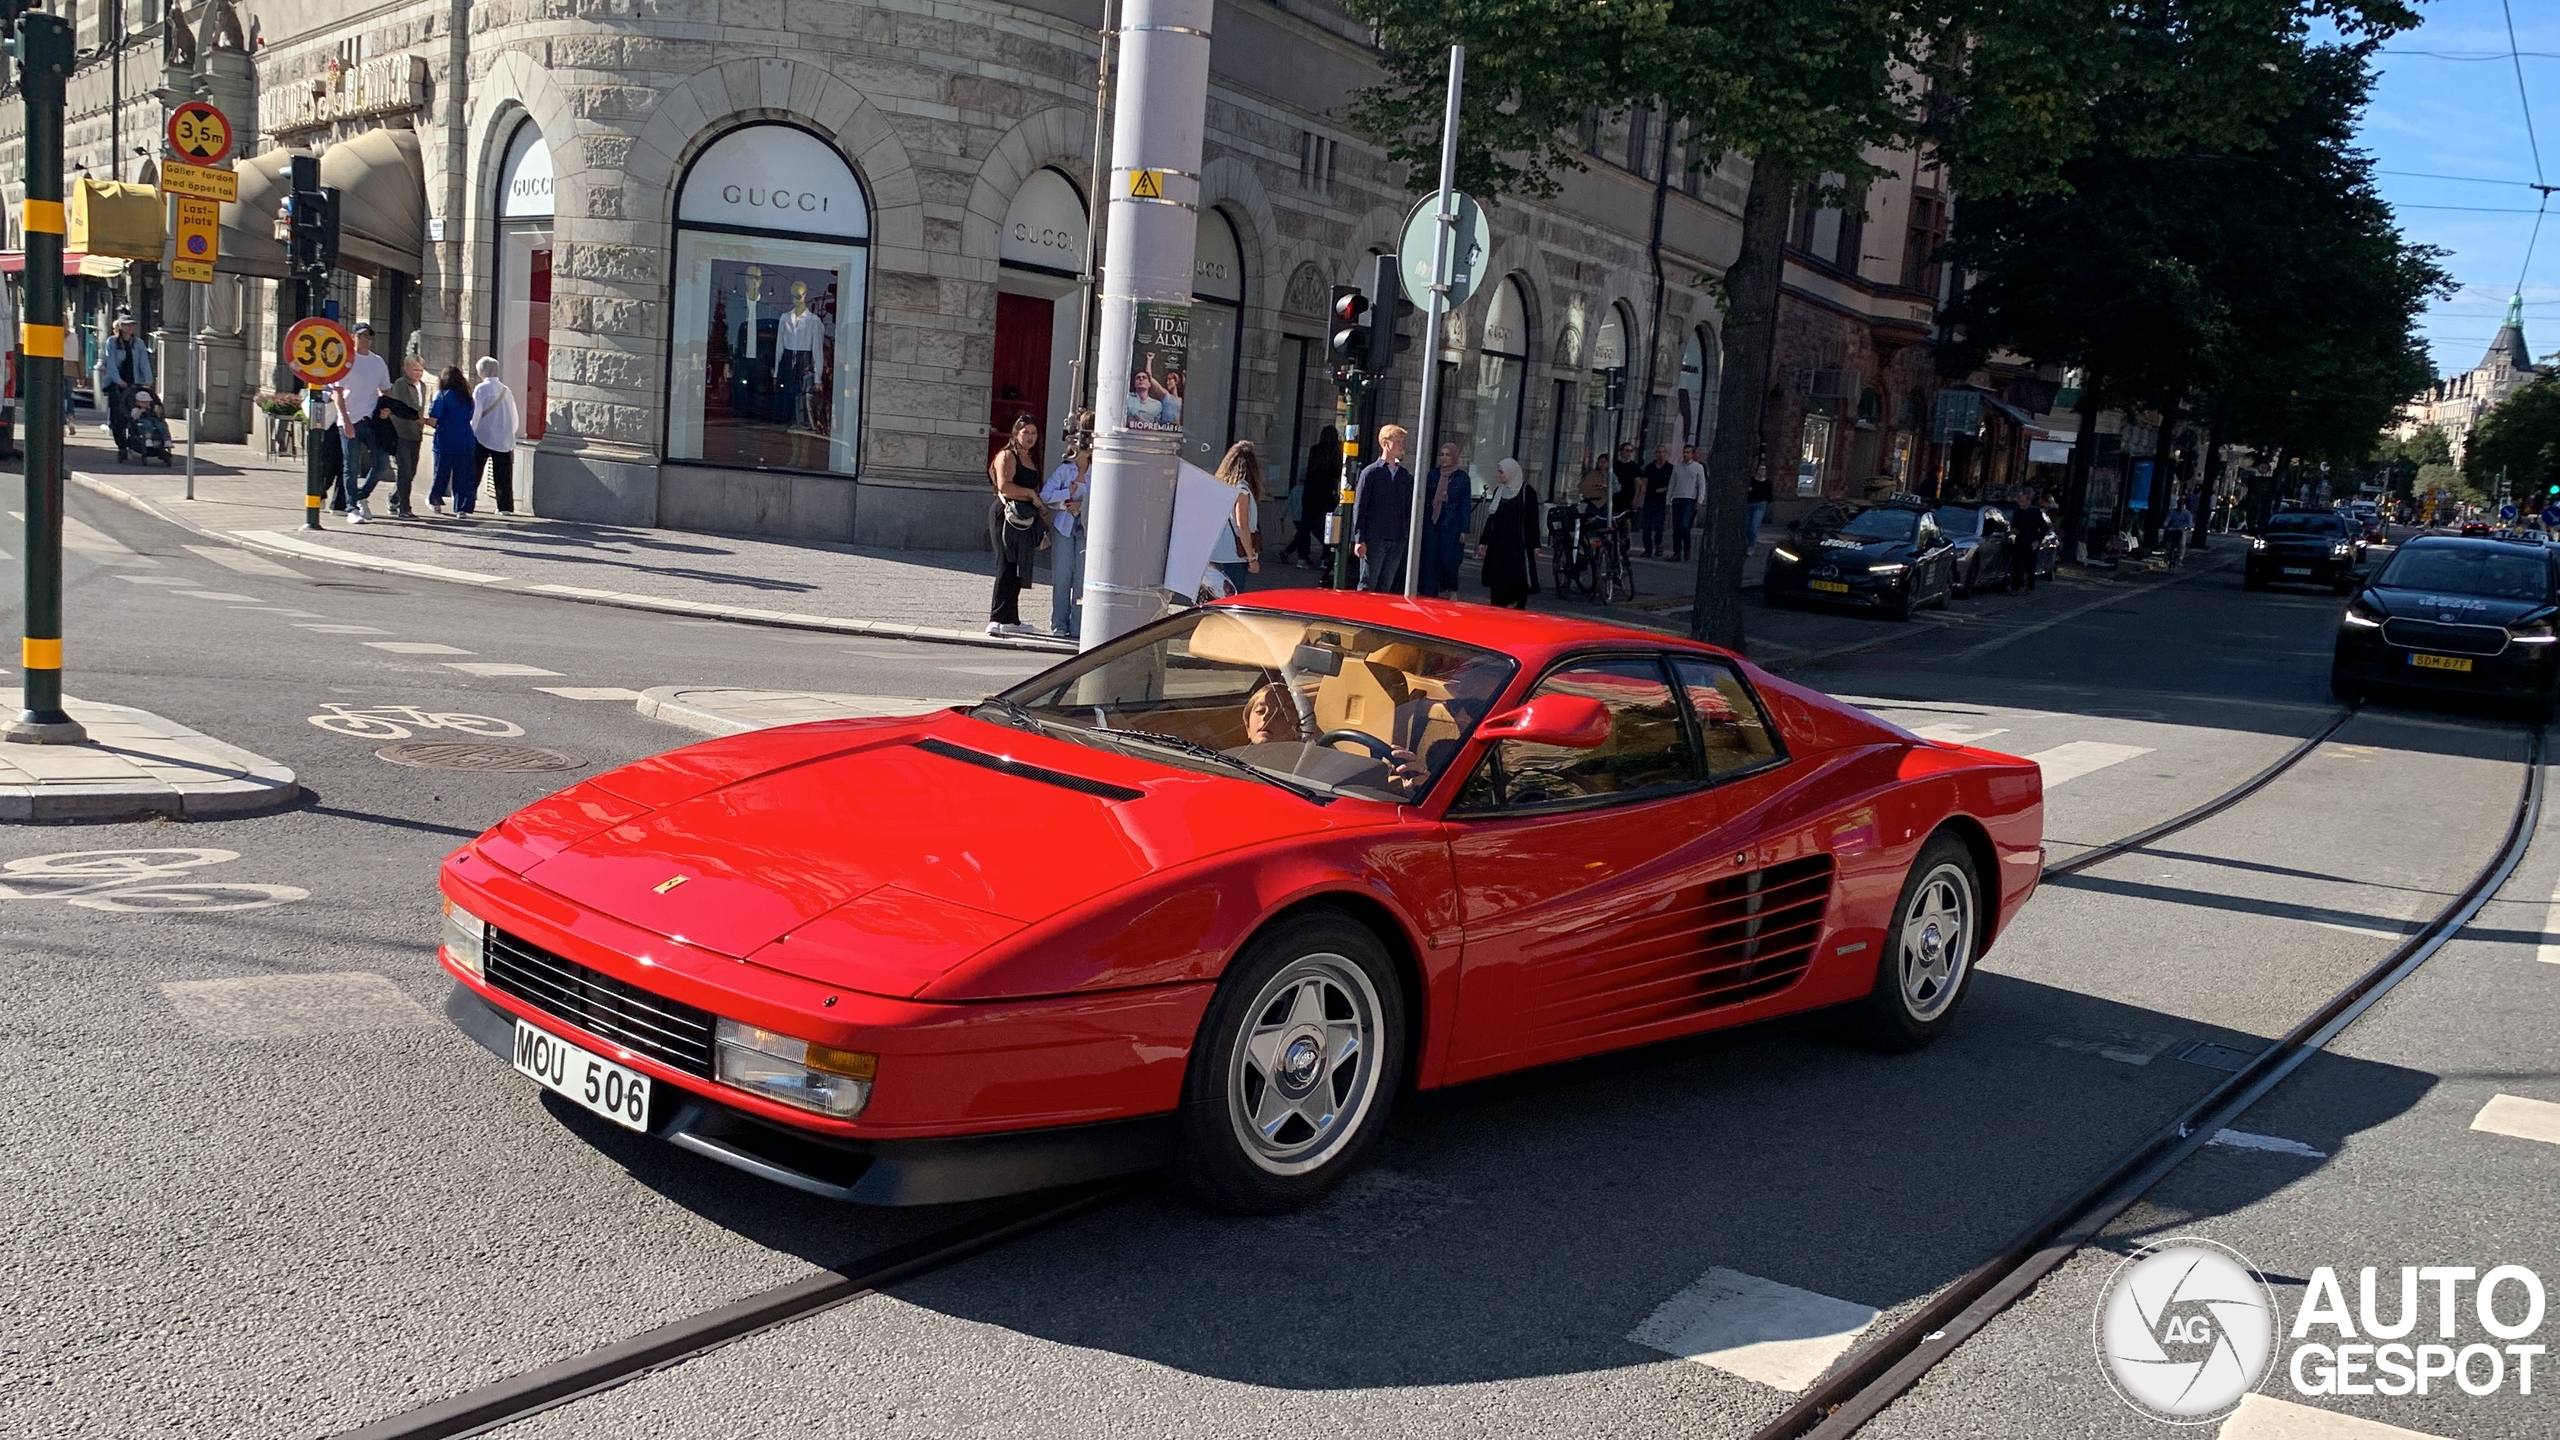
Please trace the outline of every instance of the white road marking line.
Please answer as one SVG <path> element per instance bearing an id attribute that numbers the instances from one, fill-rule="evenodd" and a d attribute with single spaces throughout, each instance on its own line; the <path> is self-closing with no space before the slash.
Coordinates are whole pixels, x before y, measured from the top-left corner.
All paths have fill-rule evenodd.
<path id="1" fill-rule="evenodd" d="M 2038 621 L 1993 637 L 1957 653 L 1951 657 L 1953 663 L 1960 664 L 1978 659 L 2017 640 L 2038 633 L 2108 606 L 2126 603 L 2132 596 L 2121 593 L 2101 597 L 2052 615 Z M 2193 570 L 2160 584 L 2169 584 L 2204 572 L 2200 570 Z"/>
<path id="2" fill-rule="evenodd" d="M 2244 1396 L 2239 1409 L 2218 1428 L 2215 1440 L 2440 1440 L 2431 1435 L 2253 1393 Z"/>
<path id="3" fill-rule="evenodd" d="M 231 532 L 235 537 L 258 547 L 340 564 L 349 564 L 355 557 L 328 547 L 301 540 L 279 532 L 250 530 Z M 504 582 L 509 577 L 482 572 L 467 571 L 381 556 L 365 556 L 362 568 L 379 568 L 405 574 L 478 584 Z"/>
<path id="4" fill-rule="evenodd" d="M 2106 1032 L 2084 1036 L 2048 1036 L 2044 1042 L 2048 1046 L 2096 1056 L 2132 1066 L 2147 1066 L 2179 1041 L 2179 1036 L 2157 1032 Z"/>
<path id="5" fill-rule="evenodd" d="M 2301 1158 L 2322 1159 L 2329 1158 L 2327 1154 L 2294 1140 L 2220 1128 L 2207 1143 L 2232 1148 L 2262 1151 Z"/>
<path id="6" fill-rule="evenodd" d="M 2024 757 L 2037 763 L 2043 771 L 2043 786 L 2048 790 L 2069 781 L 2151 752 L 2151 748 L 2092 741 L 2075 741 Z"/>
<path id="7" fill-rule="evenodd" d="M 422 1027 L 437 1023 L 434 1016 L 386 977 L 368 971 L 250 977 L 163 983 L 158 987 L 182 1019 L 201 1033 L 225 1039 L 263 1039 Z"/>
<path id="8" fill-rule="evenodd" d="M 2560 1145 L 2560 1104 L 2500 1093 L 2493 1096 L 2474 1118 L 2469 1128 L 2473 1130 Z"/>
<path id="9" fill-rule="evenodd" d="M 317 618 L 318 613 L 274 606 L 235 606 L 229 608 L 266 613 L 270 613 L 292 618 Z"/>
<path id="10" fill-rule="evenodd" d="M 533 687 L 539 692 L 574 701 L 635 701 L 642 697 L 640 691 L 620 687 Z"/>
<path id="11" fill-rule="evenodd" d="M 384 641 L 369 641 L 364 643 L 367 647 L 401 655 L 468 655 L 474 653 L 466 649 L 432 642 Z"/>
<path id="12" fill-rule="evenodd" d="M 2544 921 L 2543 932 L 2546 937 L 2560 936 L 2560 883 L 2556 883 Z M 2536 958 L 2543 963 L 2560 964 L 2560 943 L 2547 939 L 2537 947 Z"/>
<path id="13" fill-rule="evenodd" d="M 1847 1350 L 1879 1314 L 1878 1310 L 1718 1266 L 1663 1303 L 1627 1336 L 1630 1341 L 1790 1393 L 1801 1393 Z"/>
<path id="14" fill-rule="evenodd" d="M 174 576 L 147 576 L 127 574 L 120 574 L 116 578 L 132 583 L 152 585 L 192 585 L 200 582 Z"/>
<path id="15" fill-rule="evenodd" d="M 521 676 L 556 677 L 562 673 L 526 664 L 503 662 L 445 662 L 444 668 L 450 668 L 465 674 L 484 677 Z"/>
<path id="16" fill-rule="evenodd" d="M 268 559 L 233 547 L 189 544 L 182 547 L 204 559 L 242 574 L 280 578 L 309 578 L 299 572 Z"/>
<path id="17" fill-rule="evenodd" d="M 294 627 L 322 634 L 387 634 L 391 632 L 375 627 L 361 625 L 328 623 L 312 623 L 310 624 L 299 624 Z"/>
<path id="18" fill-rule="evenodd" d="M 193 590 L 179 590 L 167 592 L 182 597 L 215 602 L 258 603 L 261 597 L 257 597 L 229 592 Z"/>
<path id="19" fill-rule="evenodd" d="M 156 567 L 159 562 L 135 552 L 121 542 L 81 520 L 66 514 L 62 518 L 64 547 L 84 554 L 94 562 L 115 565 Z M 11 518 L 24 521 L 24 513 L 15 510 L 8 512 Z"/>
<path id="20" fill-rule="evenodd" d="M 1964 725 L 1952 723 L 1941 723 L 1913 728 L 1912 733 L 1924 739 L 1976 747 L 1986 740 L 2009 732 L 2008 728 L 1973 729 Z"/>
<path id="21" fill-rule="evenodd" d="M 1018 666 L 954 666 L 946 665 L 934 667 L 950 673 L 1006 678 L 1027 678 L 1038 673 L 1041 667 L 1025 668 Z"/>

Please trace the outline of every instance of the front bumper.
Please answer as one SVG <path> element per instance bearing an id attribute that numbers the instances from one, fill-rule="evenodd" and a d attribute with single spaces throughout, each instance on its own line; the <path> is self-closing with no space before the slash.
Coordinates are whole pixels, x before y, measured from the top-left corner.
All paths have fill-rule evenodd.
<path id="1" fill-rule="evenodd" d="M 1046 1129 L 914 1139 L 865 1139 L 825 1134 L 767 1119 L 660 1077 L 648 1133 L 662 1140 L 778 1184 L 833 1200 L 885 1206 L 944 1204 L 1032 1191 L 1161 1167 L 1172 1157 L 1173 1120 L 1171 1114 Z M 447 998 L 445 1012 L 457 1028 L 503 1060 L 512 1060 L 516 1016 L 459 982 Z M 544 1027 L 591 1045 L 574 1027 L 554 1024 Z"/>
<path id="2" fill-rule="evenodd" d="M 1820 567 L 1782 564 L 1773 560 L 1765 573 L 1764 587 L 1768 592 L 1786 598 L 1864 608 L 1885 608 L 1899 605 L 1908 593 L 1911 572 L 1907 569 L 1892 577 L 1880 578 L 1869 572 L 1818 573 Z M 1826 590 L 1818 587 L 1827 584 L 1842 588 Z"/>
<path id="3" fill-rule="evenodd" d="M 2379 630 L 2341 632 L 2333 654 L 2334 669 L 2341 678 L 2371 687 L 2500 698 L 2539 698 L 2553 694 L 2560 671 L 2560 645 L 2509 645 L 2496 655 L 2464 655 L 2451 651 L 2425 650 L 2389 642 Z M 2423 665 L 2411 658 L 2419 654 L 2471 661 L 2468 670 Z"/>
<path id="4" fill-rule="evenodd" d="M 2325 550 L 2311 553 L 2289 553 L 2272 550 L 2252 550 L 2244 562 L 2244 573 L 2248 578 L 2269 583 L 2336 585 L 2353 577 L 2357 571 L 2353 553 L 2342 557 Z"/>

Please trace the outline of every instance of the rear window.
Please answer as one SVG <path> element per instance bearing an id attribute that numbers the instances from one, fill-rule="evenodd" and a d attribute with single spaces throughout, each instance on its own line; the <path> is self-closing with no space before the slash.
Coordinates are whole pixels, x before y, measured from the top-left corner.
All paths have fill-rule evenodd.
<path id="1" fill-rule="evenodd" d="M 2271 517 L 2264 528 L 2267 534 L 2334 534 L 2340 532 L 2341 522 L 2336 516 L 2322 514 L 2278 514 Z"/>
<path id="2" fill-rule="evenodd" d="M 1978 534 L 1982 523 L 1982 512 L 1974 507 L 1940 507 L 1935 513 L 1936 521 L 1946 534 L 1953 537 L 1969 537 Z"/>
<path id="3" fill-rule="evenodd" d="M 2386 567 L 2377 583 L 2386 587 L 2527 601 L 2550 599 L 2552 588 L 2551 565 L 2544 555 L 2534 550 L 2441 545 L 2404 548 Z"/>

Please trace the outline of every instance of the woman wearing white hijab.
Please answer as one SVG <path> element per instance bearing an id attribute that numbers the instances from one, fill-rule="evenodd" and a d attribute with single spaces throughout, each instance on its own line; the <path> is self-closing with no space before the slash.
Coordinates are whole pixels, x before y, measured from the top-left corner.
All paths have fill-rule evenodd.
<path id="1" fill-rule="evenodd" d="M 1484 579 L 1490 590 L 1491 605 L 1526 609 L 1538 539 L 1538 497 L 1526 486 L 1523 468 L 1516 459 L 1506 458 L 1496 462 L 1497 483 L 1478 549 Z"/>

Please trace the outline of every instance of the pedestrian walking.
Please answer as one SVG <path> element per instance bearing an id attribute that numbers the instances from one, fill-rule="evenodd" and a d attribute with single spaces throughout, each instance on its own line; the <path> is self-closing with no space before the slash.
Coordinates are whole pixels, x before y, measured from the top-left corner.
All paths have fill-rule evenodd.
<path id="1" fill-rule="evenodd" d="M 1262 498 L 1263 474 L 1258 454 L 1251 442 L 1239 441 L 1230 446 L 1215 473 L 1219 480 L 1236 487 L 1236 496 L 1225 525 L 1212 552 L 1211 561 L 1225 577 L 1233 591 L 1241 593 L 1246 587 L 1245 575 L 1260 573 L 1259 504 Z"/>
<path id="2" fill-rule="evenodd" d="M 1535 556 L 1539 533 L 1539 504 L 1537 494 L 1526 486 L 1523 468 L 1516 459 L 1506 458 L 1496 462 L 1497 482 L 1478 549 L 1482 575 L 1494 606 L 1526 609 L 1535 571 Z"/>
<path id="3" fill-rule="evenodd" d="M 329 387 L 338 417 L 338 436 L 341 449 L 340 490 L 350 524 L 364 524 L 371 518 L 366 505 L 371 493 L 391 471 L 390 448 L 377 442 L 376 403 L 390 385 L 390 372 L 381 356 L 373 352 L 373 327 L 360 321 L 351 332 L 355 351 L 343 375 Z"/>
<path id="4" fill-rule="evenodd" d="M 1052 593 L 1050 629 L 1054 635 L 1071 639 L 1080 638 L 1079 604 L 1086 535 L 1081 512 L 1090 493 L 1094 412 L 1083 410 L 1070 419 L 1066 456 L 1043 484 L 1039 496 L 1051 526 L 1051 563 Z"/>
<path id="5" fill-rule="evenodd" d="M 308 494 L 325 497 L 327 508 L 334 513 L 343 513 L 344 502 L 340 492 L 342 448 L 334 439 L 338 411 L 323 388 L 311 388 L 301 392 Z"/>
<path id="6" fill-rule="evenodd" d="M 1666 444 L 1655 447 L 1652 461 L 1640 472 L 1637 505 L 1645 556 L 1659 559 L 1667 521 L 1670 487 L 1675 468 L 1670 459 L 1670 447 Z"/>
<path id="7" fill-rule="evenodd" d="M 1019 614 L 1019 596 L 1031 582 L 1043 524 L 1040 492 L 1030 481 L 1037 473 L 1038 422 L 1027 413 L 1017 418 L 1005 446 L 988 462 L 988 474 L 994 494 L 989 515 L 989 531 L 996 567 L 987 634 L 1010 635 L 1029 633 Z"/>
<path id="8" fill-rule="evenodd" d="M 2182 561 L 2189 531 L 2193 528 L 2194 518 L 2182 493 L 2173 499 L 2171 508 L 2163 521 L 2163 538 L 2168 564 L 2173 568 Z"/>
<path id="9" fill-rule="evenodd" d="M 449 366 L 441 373 L 438 392 L 429 406 L 426 423 L 433 431 L 434 474 L 430 497 L 432 512 L 442 515 L 449 499 L 456 519 L 466 518 L 473 512 L 479 473 L 478 442 L 473 429 L 474 409 L 470 386 L 459 367 Z"/>
<path id="10" fill-rule="evenodd" d="M 1472 478 L 1458 463 L 1461 448 L 1454 442 L 1440 445 L 1436 463 L 1424 480 L 1424 527 L 1417 595 L 1437 598 L 1457 590 L 1472 515 Z"/>
<path id="11" fill-rule="evenodd" d="M 1324 518 L 1336 508 L 1342 464 L 1340 435 L 1335 426 L 1325 426 L 1307 457 L 1297 497 L 1296 530 L 1283 557 L 1322 568 L 1326 548 L 1322 539 Z"/>
<path id="12" fill-rule="evenodd" d="M 2052 533 L 2050 521 L 2043 508 L 2040 495 L 2030 494 L 2025 502 L 2014 507 L 2012 519 L 2012 543 L 2010 557 L 2010 588 L 2014 591 L 2031 591 L 2036 581 L 2042 542 Z"/>
<path id="13" fill-rule="evenodd" d="M 1634 443 L 1623 443 L 1617 447 L 1615 462 L 1610 466 L 1612 485 L 1610 508 L 1616 517 L 1632 521 L 1639 501 L 1642 484 L 1643 468 L 1638 459 Z"/>
<path id="14" fill-rule="evenodd" d="M 473 394 L 474 413 L 473 428 L 479 449 L 476 465 L 486 467 L 491 477 L 495 507 L 501 515 L 514 515 L 513 463 L 515 440 L 521 429 L 519 409 L 512 391 L 500 378 L 500 364 L 494 357 L 482 357 L 476 366 L 481 379 Z"/>
<path id="15" fill-rule="evenodd" d="M 93 377 L 94 392 L 105 412 L 120 464 L 131 447 L 130 413 L 134 391 L 154 387 L 155 379 L 149 346 L 139 336 L 131 310 L 119 308 L 115 313 L 111 335 L 103 347 Z"/>
<path id="16" fill-rule="evenodd" d="M 1410 530 L 1413 479 L 1403 460 L 1410 433 L 1403 426 L 1390 424 L 1379 430 L 1379 458 L 1362 470 L 1356 483 L 1352 538 L 1355 557 L 1361 561 L 1359 587 L 1364 590 L 1401 593 L 1404 587 L 1407 541 Z"/>
<path id="17" fill-rule="evenodd" d="M 1699 507 L 1705 495 L 1706 475 L 1695 445 L 1683 445 L 1681 462 L 1673 468 L 1669 486 L 1671 538 L 1674 560 L 1684 561 L 1690 558 L 1692 532 Z"/>
<path id="18" fill-rule="evenodd" d="M 391 426 L 395 469 L 390 511 L 396 518 L 415 519 L 412 501 L 423 435 L 423 418 L 433 398 L 434 389 L 422 361 L 413 355 L 403 361 L 402 375 L 393 381 L 384 398 Z"/>
<path id="19" fill-rule="evenodd" d="M 1765 461 L 1755 466 L 1754 474 L 1746 490 L 1744 541 L 1743 549 L 1746 559 L 1755 549 L 1772 499 L 1772 486 Z"/>

